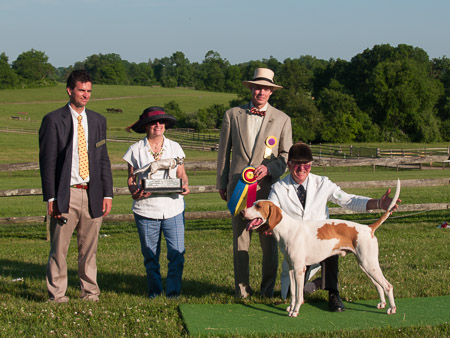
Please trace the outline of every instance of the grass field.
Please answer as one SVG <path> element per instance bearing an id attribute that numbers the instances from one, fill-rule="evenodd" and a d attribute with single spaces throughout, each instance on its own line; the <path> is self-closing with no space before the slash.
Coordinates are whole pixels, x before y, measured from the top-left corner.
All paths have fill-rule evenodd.
<path id="1" fill-rule="evenodd" d="M 228 105 L 230 100 L 235 99 L 237 95 L 231 94 L 198 91 L 182 88 L 172 89 L 157 87 L 127 86 L 94 85 L 91 99 L 87 107 L 102 114 L 107 117 L 108 125 L 108 137 L 123 136 L 130 136 L 124 129 L 136 121 L 145 108 L 151 106 L 163 106 L 170 101 L 176 101 L 183 112 L 196 112 L 201 108 L 205 108 L 215 104 L 221 104 Z M 20 90 L 0 90 L 0 122 L 2 127 L 30 129 L 38 130 L 43 116 L 47 113 L 61 107 L 68 102 L 68 97 L 63 84 L 59 84 L 55 87 Z M 123 114 L 106 113 L 106 108 L 119 108 L 123 110 Z M 24 120 L 15 120 L 10 118 L 14 116 L 24 118 Z M 28 115 L 22 115 L 18 113 L 27 111 Z"/>
<path id="2" fill-rule="evenodd" d="M 145 272 L 136 229 L 134 223 L 106 223 L 102 226 L 98 251 L 99 283 L 102 293 L 100 303 L 88 303 L 78 300 L 76 240 L 74 236 L 68 257 L 69 275 L 68 304 L 47 304 L 45 273 L 49 244 L 46 240 L 45 224 L 12 224 L 0 226 L 0 337 L 145 337 L 180 337 L 187 336 L 178 306 L 182 304 L 270 304 L 281 299 L 279 295 L 280 285 L 277 281 L 275 299 L 265 299 L 255 296 L 245 301 L 234 298 L 233 287 L 232 238 L 230 219 L 209 219 L 205 220 L 187 220 L 186 225 L 186 258 L 182 296 L 178 299 L 157 298 L 152 300 L 146 298 Z M 396 298 L 432 297 L 450 294 L 450 230 L 436 228 L 442 221 L 450 221 L 448 210 L 416 213 L 395 213 L 377 232 L 380 245 L 380 264 L 387 278 L 394 285 Z M 95 86 L 91 108 L 103 113 L 109 107 L 124 109 L 124 114 L 107 114 L 109 133 L 119 135 L 123 127 L 135 121 L 142 110 L 149 105 L 159 105 L 175 99 L 186 112 L 217 103 L 227 103 L 233 96 L 226 94 L 196 92 L 184 89 L 110 86 Z M 59 107 L 67 101 L 62 85 L 54 88 L 0 91 L 0 120 L 3 126 L 14 128 L 39 128 L 40 120 L 45 113 Z M 326 175 L 336 182 L 353 181 L 437 178 L 449 178 L 450 169 L 396 171 L 382 168 L 373 172 L 371 168 L 313 168 L 314 173 Z M 305 337 L 449 337 L 450 323 L 436 326 L 423 325 L 402 329 L 383 328 L 361 331 L 347 330 L 305 335 Z M 340 259 L 340 279 L 341 295 L 346 302 L 377 298 L 377 294 L 371 283 L 358 267 L 352 255 Z M 37 135 L 26 134 L 0 133 L 0 143 L 3 147 L 0 164 L 38 161 Z M 41 196 L 0 198 L 0 217 L 43 215 L 46 211 Z M 404 204 L 449 202 L 448 186 L 434 187 L 404 187 L 400 197 Z M 40 188 L 39 171 L 13 172 L 0 172 L 0 190 L 18 188 Z M 226 206 L 216 193 L 189 195 L 186 199 L 186 211 L 225 210 Z M 261 256 L 258 240 L 254 236 L 250 251 L 251 284 L 257 290 L 261 277 Z M 191 185 L 215 185 L 215 172 L 188 172 Z M 126 143 L 109 143 L 108 147 L 112 163 L 123 163 L 122 156 L 130 145 Z M 113 214 L 131 213 L 131 200 L 129 196 L 117 196 L 113 202 Z M 215 160 L 217 153 L 186 150 L 187 161 Z M 388 186 L 368 189 L 350 189 L 347 191 L 372 197 L 380 197 Z M 344 217 L 367 224 L 380 215 L 379 214 L 349 215 Z M 114 186 L 126 187 L 126 171 L 114 171 Z M 324 302 L 328 297 L 323 290 L 307 297 L 306 302 Z M 28 111 L 31 121 L 12 121 L 9 117 L 21 111 Z M 163 277 L 167 272 L 166 250 L 162 245 L 161 265 Z M 273 334 L 266 337 L 295 337 L 295 335 Z M 413 146 L 445 146 L 441 145 L 412 145 Z M 398 309 L 398 316 L 405 315 Z"/>
<path id="3" fill-rule="evenodd" d="M 244 301 L 234 298 L 233 289 L 231 230 L 228 220 L 212 220 L 188 221 L 186 225 L 186 260 L 182 296 L 176 300 L 163 297 L 150 300 L 145 297 L 146 291 L 145 274 L 135 224 L 125 223 L 104 225 L 101 230 L 98 253 L 99 283 L 102 290 L 101 302 L 94 304 L 78 300 L 80 290 L 77 286 L 75 237 L 69 253 L 69 287 L 68 292 L 71 302 L 67 304 L 46 304 L 45 269 L 48 252 L 48 244 L 45 240 L 45 227 L 41 224 L 24 226 L 12 225 L 0 227 L 0 337 L 96 337 L 100 336 L 121 337 L 178 337 L 185 336 L 183 321 L 179 314 L 178 305 L 183 303 L 198 304 L 269 304 L 279 300 L 279 282 L 276 284 L 276 299 L 264 299 L 256 296 Z M 432 212 L 412 218 L 388 220 L 377 232 L 380 244 L 380 263 L 386 276 L 394 286 L 396 298 L 423 297 L 450 294 L 450 253 L 448 246 L 450 233 L 446 230 L 436 229 L 436 220 L 444 217 L 443 213 Z M 345 301 L 357 301 L 363 299 L 376 299 L 376 292 L 369 280 L 358 268 L 354 256 L 340 258 L 340 278 L 341 294 Z M 447 337 L 450 329 L 450 323 L 437 326 L 424 325 L 403 329 L 382 328 L 362 331 L 331 331 L 324 334 L 305 335 L 305 337 L 389 337 L 393 336 L 410 337 Z M 251 283 L 256 289 L 260 281 L 261 256 L 257 238 L 254 238 L 251 247 Z M 307 297 L 306 302 L 323 302 L 328 298 L 325 292 L 319 291 Z M 161 259 L 163 277 L 167 273 L 164 244 Z M 267 337 L 282 337 L 290 335 L 276 334 Z M 397 316 L 403 316 L 402 309 L 398 308 Z M 293 320 L 303 320 L 301 316 Z"/>

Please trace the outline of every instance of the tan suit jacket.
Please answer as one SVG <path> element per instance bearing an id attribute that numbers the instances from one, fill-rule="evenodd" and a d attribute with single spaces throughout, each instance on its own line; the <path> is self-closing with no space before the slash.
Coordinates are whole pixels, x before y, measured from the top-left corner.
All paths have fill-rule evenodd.
<path id="1" fill-rule="evenodd" d="M 218 154 L 217 173 L 217 189 L 227 189 L 228 199 L 230 198 L 244 168 L 248 166 L 257 167 L 262 164 L 266 165 L 270 174 L 260 181 L 257 195 L 257 199 L 267 198 L 272 184 L 276 182 L 285 171 L 288 154 L 289 150 L 292 145 L 292 130 L 290 117 L 281 111 L 269 105 L 264 118 L 254 147 L 252 152 L 252 141 L 249 136 L 248 129 L 248 111 L 250 104 L 240 107 L 235 107 L 225 112 L 222 124 Z M 266 147 L 265 142 L 268 136 L 275 136 L 278 142 L 272 150 L 272 154 L 270 159 L 265 159 L 264 155 Z"/>

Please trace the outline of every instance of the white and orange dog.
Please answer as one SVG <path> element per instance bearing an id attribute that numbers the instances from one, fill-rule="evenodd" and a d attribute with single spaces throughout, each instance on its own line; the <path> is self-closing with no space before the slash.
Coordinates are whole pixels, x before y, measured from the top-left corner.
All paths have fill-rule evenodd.
<path id="1" fill-rule="evenodd" d="M 400 194 L 400 181 L 398 180 L 395 195 L 387 211 L 374 223 L 368 226 L 345 220 L 333 219 L 318 221 L 309 221 L 297 220 L 283 213 L 281 209 L 272 202 L 267 200 L 256 201 L 253 206 L 242 211 L 242 216 L 249 221 L 247 230 L 268 231 L 273 233 L 289 266 L 291 303 L 287 310 L 290 317 L 297 317 L 300 307 L 303 302 L 304 277 L 306 266 L 318 263 L 333 255 L 339 254 L 345 256 L 349 251 L 355 254 L 361 268 L 373 282 L 381 299 L 376 308 L 381 309 L 386 307 L 385 292 L 388 297 L 390 306 L 386 314 L 396 314 L 396 309 L 392 286 L 383 275 L 378 260 L 378 242 L 374 232 L 391 214 Z"/>

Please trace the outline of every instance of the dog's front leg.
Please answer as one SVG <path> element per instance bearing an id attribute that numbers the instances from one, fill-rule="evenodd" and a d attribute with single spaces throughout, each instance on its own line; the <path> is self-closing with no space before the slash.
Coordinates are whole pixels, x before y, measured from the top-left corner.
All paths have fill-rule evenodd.
<path id="1" fill-rule="evenodd" d="M 290 312 L 289 316 L 293 317 L 297 317 L 301 306 L 304 302 L 304 296 L 303 296 L 305 269 L 300 269 L 302 270 L 294 270 L 294 276 L 296 287 L 296 300 L 294 309 Z"/>
<path id="2" fill-rule="evenodd" d="M 295 270 L 290 270 L 291 290 L 291 303 L 287 310 L 290 317 L 297 317 L 299 312 L 300 307 L 304 301 L 303 295 L 304 283 L 304 276 L 305 268 L 301 269 Z"/>
<path id="3" fill-rule="evenodd" d="M 290 291 L 291 301 L 289 306 L 288 306 L 286 310 L 289 314 L 289 316 L 291 312 L 291 308 L 292 310 L 295 308 L 296 296 L 296 287 L 295 278 L 294 276 L 295 272 L 294 270 L 290 268 L 289 270 L 290 284 Z"/>

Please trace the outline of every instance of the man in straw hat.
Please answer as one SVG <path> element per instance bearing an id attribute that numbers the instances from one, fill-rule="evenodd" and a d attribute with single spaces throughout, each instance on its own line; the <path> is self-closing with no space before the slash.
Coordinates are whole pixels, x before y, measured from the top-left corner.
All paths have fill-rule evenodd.
<path id="1" fill-rule="evenodd" d="M 283 88 L 273 82 L 274 73 L 271 69 L 259 68 L 255 70 L 253 79 L 242 83 L 252 91 L 252 99 L 247 105 L 240 107 L 235 107 L 225 112 L 220 135 L 217 169 L 217 186 L 222 199 L 229 202 L 242 176 L 243 170 L 248 167 L 252 167 L 252 177 L 256 179 L 257 184 L 255 200 L 267 198 L 272 184 L 276 182 L 285 171 L 288 152 L 292 144 L 292 133 L 291 120 L 286 114 L 270 105 L 268 101 L 274 91 Z M 248 251 L 252 234 L 246 231 L 246 222 L 236 213 L 232 212 L 234 271 L 236 297 L 247 298 L 252 292 L 249 282 L 249 256 Z M 272 297 L 277 275 L 278 259 L 278 251 L 275 238 L 260 233 L 259 238 L 263 254 L 262 271 L 262 280 L 260 290 L 261 296 Z"/>
<path id="2" fill-rule="evenodd" d="M 320 176 L 310 173 L 313 160 L 311 148 L 306 144 L 300 142 L 295 144 L 290 148 L 287 163 L 290 174 L 274 184 L 268 198 L 281 208 L 284 212 L 297 219 L 306 220 L 324 220 L 329 218 L 327 203 L 332 202 L 355 212 L 364 212 L 375 209 L 387 210 L 392 200 L 389 196 L 390 189 L 379 199 L 371 199 L 367 197 L 348 194 L 325 176 Z M 336 255 L 328 258 L 322 262 L 322 273 L 324 277 L 305 284 L 305 292 L 314 292 L 314 287 L 329 290 L 329 309 L 334 312 L 341 312 L 345 309 L 338 292 L 338 256 Z M 281 297 L 286 299 L 290 283 L 288 265 L 284 260 L 281 276 Z M 309 275 L 314 275 L 315 266 L 310 266 L 305 273 L 307 280 Z"/>

